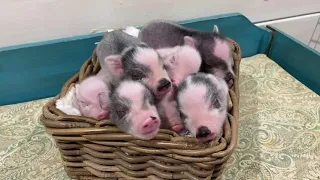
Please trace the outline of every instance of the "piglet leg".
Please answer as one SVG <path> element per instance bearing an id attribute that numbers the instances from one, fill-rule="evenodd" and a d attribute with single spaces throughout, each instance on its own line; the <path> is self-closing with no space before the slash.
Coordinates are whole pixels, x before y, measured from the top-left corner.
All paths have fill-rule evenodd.
<path id="1" fill-rule="evenodd" d="M 168 115 L 168 120 L 172 130 L 178 133 L 180 133 L 183 129 L 184 131 L 184 127 L 182 123 L 181 122 L 177 109 L 177 105 L 175 101 L 174 101 L 169 104 L 171 105 L 168 105 L 167 113 Z"/>
<path id="2" fill-rule="evenodd" d="M 179 133 L 184 130 L 184 126 L 181 121 L 180 118 L 177 108 L 177 104 L 173 96 L 174 95 L 172 91 L 160 102 L 160 107 L 158 108 L 162 109 L 159 111 L 161 112 L 165 115 L 162 116 L 163 120 L 165 120 L 170 129 L 178 133 Z"/>

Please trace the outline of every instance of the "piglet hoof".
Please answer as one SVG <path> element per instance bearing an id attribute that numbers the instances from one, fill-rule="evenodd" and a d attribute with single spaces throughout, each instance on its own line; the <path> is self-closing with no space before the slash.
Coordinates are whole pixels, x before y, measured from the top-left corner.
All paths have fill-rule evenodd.
<path id="1" fill-rule="evenodd" d="M 180 124 L 178 124 L 173 126 L 172 127 L 171 129 L 175 132 L 178 133 L 180 133 L 184 130 L 184 126 Z"/>
<path id="2" fill-rule="evenodd" d="M 234 83 L 233 79 L 230 79 L 227 84 L 228 84 L 228 87 L 231 88 L 232 87 Z"/>
<path id="3" fill-rule="evenodd" d="M 109 112 L 105 111 L 107 112 L 102 112 L 99 114 L 98 115 L 96 119 L 98 120 L 107 119 L 109 116 Z"/>

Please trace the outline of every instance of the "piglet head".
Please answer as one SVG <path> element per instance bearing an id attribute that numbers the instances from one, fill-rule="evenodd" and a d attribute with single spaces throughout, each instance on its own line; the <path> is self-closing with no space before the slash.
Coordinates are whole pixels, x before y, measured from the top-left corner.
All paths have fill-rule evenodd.
<path id="1" fill-rule="evenodd" d="M 152 138 L 156 135 L 159 130 L 160 124 L 160 119 L 155 106 L 154 102 L 154 98 L 151 91 L 143 84 L 141 82 L 129 80 L 123 80 L 115 90 L 110 94 L 111 106 L 111 119 L 121 130 L 138 138 L 147 140 Z"/>
<path id="2" fill-rule="evenodd" d="M 171 89 L 171 82 L 169 78 L 164 64 L 162 59 L 157 52 L 153 49 L 146 45 L 142 44 L 141 45 L 129 48 L 123 53 L 122 58 L 122 63 L 125 77 L 137 81 L 142 81 L 154 93 L 156 97 L 160 99 L 164 97 Z"/>
<path id="3" fill-rule="evenodd" d="M 196 73 L 199 71 L 201 63 L 201 57 L 199 53 L 195 48 L 193 43 L 189 43 L 189 45 L 179 46 L 178 47 L 176 51 L 164 57 L 164 63 L 167 68 L 167 71 L 172 83 L 174 88 L 176 89 L 179 85 L 188 75 Z M 193 40 L 188 40 L 191 41 Z"/>
<path id="4" fill-rule="evenodd" d="M 104 82 L 96 76 L 91 76 L 86 79 L 79 84 L 76 85 L 76 96 L 79 103 L 80 110 L 83 116 L 94 118 L 99 120 L 108 118 L 109 114 L 109 98 L 108 94 L 109 92 L 108 88 Z"/>
<path id="5" fill-rule="evenodd" d="M 184 122 L 187 128 L 190 132 L 192 136 L 197 138 L 200 141 L 209 141 L 222 134 L 222 127 L 224 123 L 226 116 L 226 111 L 227 97 L 228 87 L 223 79 L 219 79 L 212 75 L 203 73 L 199 73 L 189 77 L 179 86 L 178 91 L 177 100 L 181 118 Z"/>

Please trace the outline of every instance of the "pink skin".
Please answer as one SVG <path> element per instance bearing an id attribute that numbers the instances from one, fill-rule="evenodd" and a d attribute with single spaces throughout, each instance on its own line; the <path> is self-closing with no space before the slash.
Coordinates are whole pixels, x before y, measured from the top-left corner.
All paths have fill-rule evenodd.
<path id="1" fill-rule="evenodd" d="M 83 116 L 94 118 L 99 120 L 108 118 L 109 114 L 109 107 L 108 88 L 106 85 L 99 77 L 95 76 L 91 76 L 86 79 L 79 84 L 76 85 L 76 96 L 79 103 L 80 111 L 81 112 Z"/>
<path id="2" fill-rule="evenodd" d="M 168 74 L 172 82 L 173 86 L 175 90 L 184 79 L 189 75 L 198 72 L 200 68 L 201 62 L 201 57 L 198 51 L 194 48 L 193 44 L 189 43 L 192 45 L 176 46 L 172 48 L 167 48 L 159 49 L 157 50 L 160 55 L 160 56 L 164 58 L 164 64 L 166 65 Z"/>
<path id="3" fill-rule="evenodd" d="M 145 139 L 146 140 L 150 139 L 155 136 L 158 132 L 161 124 L 159 116 L 156 108 L 154 105 L 150 105 L 150 103 L 146 103 L 147 108 L 143 108 L 144 104 L 143 102 L 146 88 L 139 83 L 131 81 L 130 82 L 121 84 L 119 88 L 119 92 L 120 96 L 128 99 L 133 103 L 131 103 L 129 112 L 126 117 L 126 118 L 131 120 L 131 127 L 126 127 L 130 129 L 129 133 L 141 139 Z"/>
<path id="4" fill-rule="evenodd" d="M 179 114 L 177 109 L 177 105 L 173 92 L 171 91 L 157 104 L 157 108 L 161 119 L 163 123 L 161 128 L 170 129 L 178 133 L 182 132 L 184 130 L 184 126 L 181 122 Z"/>
<path id="5" fill-rule="evenodd" d="M 132 113 L 132 122 L 134 122 L 132 125 L 132 134 L 133 134 L 142 139 L 150 139 L 154 136 L 156 135 L 159 130 L 160 126 L 160 121 L 156 113 L 151 110 L 147 111 L 141 110 L 132 110 L 137 112 Z M 153 120 L 151 117 L 151 116 L 155 117 L 157 118 Z"/>
<path id="6" fill-rule="evenodd" d="M 223 59 L 228 60 L 229 58 L 230 53 L 229 46 L 226 41 L 216 40 L 216 46 L 215 44 L 214 54 L 215 56 L 221 58 L 219 59 Z"/>
<path id="7" fill-rule="evenodd" d="M 215 56 L 220 58 L 221 59 L 225 60 L 228 65 L 228 68 L 230 72 L 234 75 L 232 68 L 234 64 L 232 57 L 231 59 L 229 44 L 228 45 L 227 41 L 222 41 L 217 39 L 216 42 L 215 49 L 214 47 L 213 53 Z M 214 74 L 219 77 L 224 78 L 225 74 L 224 72 L 220 71 Z"/>
<path id="8" fill-rule="evenodd" d="M 97 76 L 101 79 L 107 84 L 111 84 L 113 82 L 119 82 L 120 80 L 123 76 L 123 69 L 121 63 L 121 56 L 119 55 L 109 55 L 111 56 L 107 56 L 104 61 L 101 61 L 105 64 L 101 65 L 101 69 L 96 76 Z"/>
<path id="9" fill-rule="evenodd" d="M 219 109 L 210 109 L 210 104 L 205 101 L 207 91 L 206 87 L 202 85 L 198 85 L 188 84 L 188 88 L 180 95 L 181 103 L 181 111 L 188 117 L 186 120 L 186 128 L 189 129 L 192 136 L 195 137 L 199 128 L 203 126 L 208 128 L 212 133 L 206 137 L 202 138 L 198 138 L 199 141 L 208 141 L 213 139 L 217 136 L 220 136 L 222 133 L 222 127 L 224 123 L 226 116 L 226 111 L 219 111 Z M 219 88 L 225 88 L 225 92 L 227 92 L 227 86 L 223 85 L 224 86 Z"/>

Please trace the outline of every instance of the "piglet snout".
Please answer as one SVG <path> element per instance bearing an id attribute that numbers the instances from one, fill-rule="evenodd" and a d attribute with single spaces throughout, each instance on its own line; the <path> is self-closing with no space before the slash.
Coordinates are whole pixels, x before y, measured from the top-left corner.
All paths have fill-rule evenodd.
<path id="1" fill-rule="evenodd" d="M 211 132 L 207 127 L 201 126 L 198 130 L 197 135 L 196 133 L 196 138 L 202 138 L 206 137 L 211 134 Z"/>
<path id="2" fill-rule="evenodd" d="M 168 80 L 164 78 L 160 80 L 159 83 L 158 88 L 157 86 L 157 91 L 162 91 L 170 88 L 171 84 L 172 83 Z"/>
<path id="3" fill-rule="evenodd" d="M 155 117 L 151 116 L 147 119 L 145 119 L 147 120 L 143 122 L 142 127 L 142 132 L 143 134 L 147 134 L 153 132 L 157 129 L 159 128 L 160 121 L 159 123 L 159 120 Z"/>
<path id="4" fill-rule="evenodd" d="M 97 118 L 98 120 L 105 119 L 109 116 L 109 113 L 107 112 L 102 112 L 98 114 Z"/>

